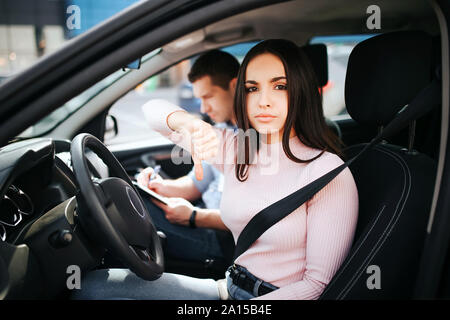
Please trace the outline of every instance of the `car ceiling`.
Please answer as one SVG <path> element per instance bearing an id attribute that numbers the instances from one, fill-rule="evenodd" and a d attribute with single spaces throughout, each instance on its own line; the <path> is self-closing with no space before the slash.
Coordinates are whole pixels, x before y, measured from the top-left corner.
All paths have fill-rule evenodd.
<path id="1" fill-rule="evenodd" d="M 374 33 L 366 28 L 366 21 L 369 15 L 366 11 L 369 6 L 374 4 L 380 6 L 381 26 L 383 32 L 402 29 L 424 29 L 432 33 L 437 33 L 439 29 L 431 4 L 425 0 L 399 0 L 393 1 L 353 0 L 338 3 L 334 0 L 299 0 L 267 6 L 228 18 L 204 28 L 206 39 L 213 43 L 217 37 L 226 37 L 227 32 L 231 34 L 240 34 L 236 30 L 244 30 L 244 35 L 251 35 L 255 38 L 285 37 L 303 44 L 310 38 L 316 35 L 351 34 Z M 297 38 L 302 35 L 302 39 Z"/>

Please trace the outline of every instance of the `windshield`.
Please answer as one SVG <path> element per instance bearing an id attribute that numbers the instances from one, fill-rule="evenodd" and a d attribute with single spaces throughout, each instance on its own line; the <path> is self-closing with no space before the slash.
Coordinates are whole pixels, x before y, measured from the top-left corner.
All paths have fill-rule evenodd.
<path id="1" fill-rule="evenodd" d="M 33 5 L 31 11 L 28 2 L 9 0 L 0 0 L 0 83 L 23 70 L 31 67 L 43 57 L 61 48 L 68 41 L 80 35 L 119 12 L 140 1 L 138 0 L 97 0 L 93 1 L 79 0 L 63 0 L 39 1 L 39 5 Z M 24 138 L 33 137 L 41 135 L 52 129 L 101 91 L 130 70 L 121 70 L 117 71 L 66 103 L 40 121 L 23 132 L 17 137 Z"/>
<path id="2" fill-rule="evenodd" d="M 111 85 L 126 74 L 133 71 L 132 69 L 120 69 L 110 75 L 99 82 L 98 82 L 54 111 L 27 129 L 16 137 L 18 139 L 35 137 L 43 135 L 54 128 L 60 123 L 66 119 L 103 90 Z M 142 64 L 161 52 L 161 47 L 144 56 L 142 59 Z"/>
<path id="3" fill-rule="evenodd" d="M 128 71 L 124 71 L 120 69 L 94 85 L 69 101 L 62 106 L 58 108 L 47 116 L 28 128 L 23 132 L 16 137 L 18 138 L 29 138 L 39 136 L 54 128 L 57 125 L 68 117 L 101 91 L 110 85 Z"/>

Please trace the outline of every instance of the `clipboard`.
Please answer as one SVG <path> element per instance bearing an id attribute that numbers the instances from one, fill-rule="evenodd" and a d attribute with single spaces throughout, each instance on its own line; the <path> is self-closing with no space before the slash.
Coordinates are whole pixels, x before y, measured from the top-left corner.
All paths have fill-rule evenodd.
<path id="1" fill-rule="evenodd" d="M 166 198 L 153 191 L 148 188 L 141 185 L 135 181 L 132 181 L 133 185 L 135 186 L 149 195 L 153 198 L 167 205 L 168 205 Z"/>

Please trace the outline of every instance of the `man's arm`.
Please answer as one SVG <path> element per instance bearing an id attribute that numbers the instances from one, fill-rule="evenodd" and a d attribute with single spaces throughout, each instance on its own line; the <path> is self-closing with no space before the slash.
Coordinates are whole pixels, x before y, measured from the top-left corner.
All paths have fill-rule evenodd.
<path id="1" fill-rule="evenodd" d="M 200 198 L 202 194 L 199 191 L 196 187 L 192 179 L 188 176 L 184 176 L 173 180 L 168 179 L 164 180 L 164 185 L 163 196 L 170 197 L 178 197 L 183 198 L 189 201 L 194 201 Z M 160 194 L 161 192 L 156 191 Z"/>
<path id="2" fill-rule="evenodd" d="M 166 218 L 169 222 L 187 226 L 189 226 L 189 220 L 194 209 L 195 208 L 197 212 L 195 219 L 195 223 L 197 227 L 212 228 L 224 230 L 228 230 L 228 229 L 223 222 L 220 216 L 220 209 L 209 209 L 197 208 L 193 206 L 190 202 L 182 198 L 168 198 L 168 206 L 156 200 L 152 199 L 152 202 L 163 210 Z"/>
<path id="3" fill-rule="evenodd" d="M 225 225 L 222 220 L 220 216 L 220 210 L 218 209 L 209 209 L 197 208 L 197 213 L 195 221 L 197 227 L 212 228 L 224 230 L 228 231 L 229 230 Z"/>

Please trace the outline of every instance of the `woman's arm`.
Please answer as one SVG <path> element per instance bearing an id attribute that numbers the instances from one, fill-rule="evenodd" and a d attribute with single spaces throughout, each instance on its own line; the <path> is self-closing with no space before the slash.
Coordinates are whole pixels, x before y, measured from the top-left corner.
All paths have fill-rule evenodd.
<path id="1" fill-rule="evenodd" d="M 142 108 L 147 121 L 152 128 L 167 137 L 174 131 L 182 135 L 175 139 L 170 139 L 175 143 L 191 153 L 194 163 L 196 176 L 198 180 L 202 180 L 203 176 L 203 171 L 201 165 L 201 161 L 213 158 L 217 155 L 219 142 L 216 132 L 211 125 L 186 112 L 181 108 L 164 100 L 149 100 Z"/>

